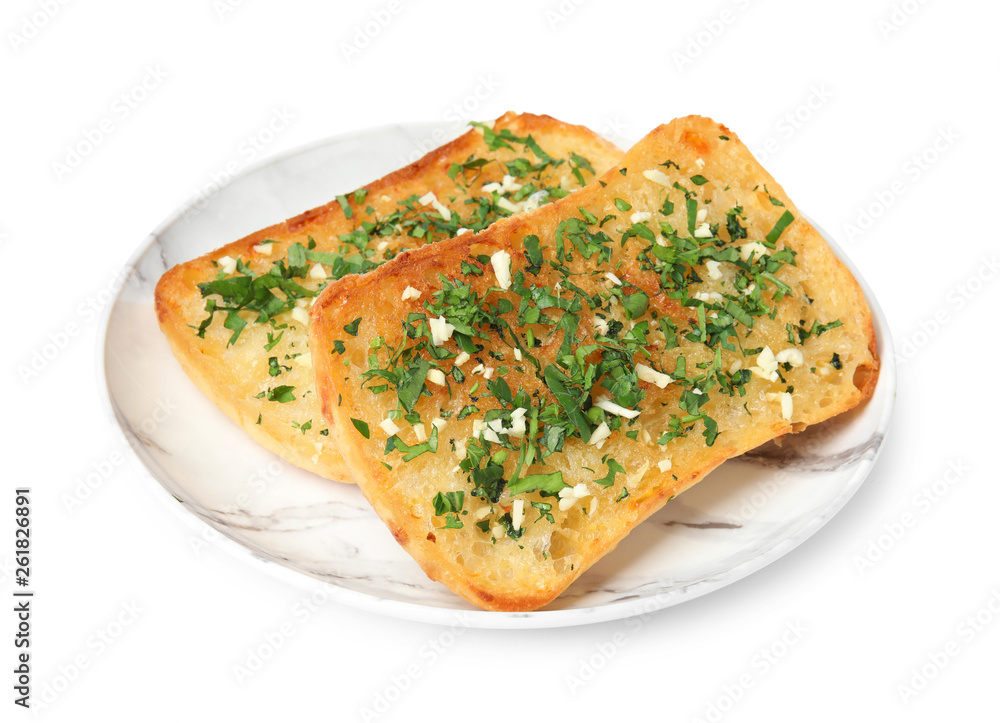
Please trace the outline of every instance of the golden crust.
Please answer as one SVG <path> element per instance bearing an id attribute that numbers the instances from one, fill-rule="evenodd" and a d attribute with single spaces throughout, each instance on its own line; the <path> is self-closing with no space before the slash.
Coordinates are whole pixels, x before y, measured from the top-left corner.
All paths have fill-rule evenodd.
<path id="1" fill-rule="evenodd" d="M 326 415 L 337 428 L 342 451 L 366 497 L 400 543 L 431 576 L 477 606 L 492 610 L 532 610 L 548 603 L 643 520 L 724 461 L 782 435 L 802 430 L 859 404 L 873 389 L 879 372 L 871 313 L 856 281 L 778 185 L 730 130 L 703 117 L 686 117 L 656 128 L 595 184 L 529 214 L 499 222 L 482 233 L 407 252 L 368 275 L 344 279 L 329 286 L 312 309 L 311 342 L 317 353 L 316 376 Z M 516 542 L 492 530 L 484 534 L 473 524 L 487 504 L 474 497 L 448 441 L 471 438 L 473 417 L 447 416 L 437 451 L 403 462 L 397 450 L 384 455 L 387 436 L 377 425 L 398 405 L 394 392 L 374 394 L 361 383 L 372 340 L 380 337 L 390 349 L 400 342 L 406 313 L 420 313 L 442 287 L 441 276 L 470 284 L 474 292 L 511 298 L 516 309 L 520 296 L 490 288 L 496 281 L 487 263 L 483 275 L 466 278 L 459 269 L 463 260 L 507 250 L 514 271 L 530 265 L 522 242 L 528 234 L 539 236 L 542 248 L 553 250 L 559 224 L 588 210 L 597 218 L 618 215 L 601 227 L 616 241 L 631 224 L 615 207 L 614 198 L 627 199 L 634 212 L 649 212 L 680 227 L 685 224 L 685 196 L 642 175 L 644 170 L 659 170 L 693 190 L 725 245 L 735 245 L 727 233 L 725 210 L 741 206 L 750 241 L 764 238 L 786 209 L 795 217 L 781 235 L 777 247 L 795 249 L 797 266 L 786 265 L 777 273 L 793 290 L 777 303 L 775 317 L 760 316 L 743 341 L 746 348 L 767 345 L 776 352 L 789 346 L 787 324 L 840 321 L 843 325 L 806 339 L 799 347 L 807 363 L 784 371 L 780 384 L 755 373 L 746 384 L 747 396 L 712 395 L 704 408 L 719 424 L 719 435 L 710 448 L 697 430 L 661 445 L 656 443 L 681 395 L 675 383 L 663 389 L 642 381 L 646 396 L 633 440 L 616 431 L 601 449 L 575 438 L 529 473 L 560 469 L 567 484 L 587 483 L 590 496 L 564 513 L 553 505 L 554 523 L 526 519 L 523 535 Z M 615 250 L 609 263 L 599 267 L 579 257 L 565 262 L 587 295 L 600 289 L 607 270 L 656 299 L 662 291 L 659 275 L 637 263 L 635 251 L 647 242 L 636 236 Z M 471 373 L 467 365 L 465 384 L 454 384 L 454 394 L 431 384 L 415 406 L 424 421 L 456 412 L 470 402 Z M 650 333 L 652 355 L 668 373 L 683 353 L 690 369 L 698 362 L 710 362 L 715 353 L 679 333 L 680 347 L 670 350 Z M 469 500 L 462 529 L 442 529 L 444 518 L 435 516 L 431 500 L 436 492 L 464 491 Z M 503 377 L 512 391 L 521 388 L 551 396 L 530 365 L 511 365 Z M 604 489 L 593 482 L 606 473 L 609 456 L 626 467 L 625 482 Z M 712 282 L 704 270 L 688 292 L 731 291 L 732 277 Z M 562 332 L 547 335 L 534 353 L 543 364 L 553 361 Z M 344 354 L 331 354 L 333 340 L 344 340 L 343 327 L 361 317 L 358 337 L 346 339 Z M 529 283 L 550 288 L 559 276 L 544 264 Z M 661 301 L 660 311 L 669 316 L 694 315 L 695 309 Z M 737 360 L 749 369 L 756 357 L 722 352 L 724 370 Z M 498 365 L 486 353 L 511 353 L 510 347 L 495 341 L 476 357 Z M 779 397 L 791 385 L 794 410 L 786 420 Z M 419 300 L 400 302 L 400 291 L 410 284 L 423 292 Z M 484 519 L 509 508 L 513 499 L 506 493 Z M 370 440 L 362 436 L 350 422 L 353 417 L 369 424 Z M 495 409 L 498 403 L 479 391 L 478 407 Z M 416 443 L 405 423 L 397 419 L 406 444 Z M 581 316 L 582 334 L 593 333 L 594 320 Z M 503 317 L 521 334 L 515 311 Z M 672 197 L 677 209 L 666 215 L 664 197 Z M 673 467 L 662 473 L 656 463 L 669 457 Z M 690 177 L 705 176 L 709 181 L 694 189 Z M 529 502 L 545 502 L 537 492 L 524 495 Z M 507 459 L 503 476 L 508 480 L 513 462 Z M 454 340 L 443 345 L 457 354 Z M 441 362 L 447 374 L 451 360 Z"/>
<path id="2" fill-rule="evenodd" d="M 194 330 L 207 315 L 198 284 L 214 280 L 220 270 L 216 264 L 221 257 L 240 258 L 257 273 L 266 273 L 273 261 L 285 257 L 291 245 L 315 241 L 317 252 L 337 251 L 341 235 L 351 232 L 360 221 L 382 218 L 398 209 L 400 200 L 433 191 L 445 206 L 465 217 L 464 198 L 447 172 L 453 163 L 462 163 L 473 157 L 506 161 L 518 156 L 535 157 L 519 148 L 488 150 L 481 131 L 472 130 L 405 167 L 367 185 L 367 198 L 358 205 L 348 193 L 351 218 L 347 218 L 340 202 L 336 200 L 259 231 L 170 270 L 160 279 L 155 292 L 156 317 L 180 364 L 199 388 L 258 442 L 298 466 L 333 480 L 352 481 L 350 472 L 331 437 L 320 435 L 326 429 L 313 387 L 313 373 L 306 359 L 307 330 L 284 314 L 280 321 L 290 324 L 279 343 L 264 352 L 268 332 L 278 333 L 267 325 L 247 324 L 236 344 L 227 346 L 231 332 L 223 327 L 219 317 L 200 339 Z M 506 129 L 521 137 L 531 135 L 545 151 L 557 159 L 569 159 L 572 152 L 589 159 L 598 175 L 619 160 L 621 151 L 589 130 L 542 115 L 509 113 L 496 120 L 494 130 Z M 551 186 L 578 186 L 568 163 L 541 172 L 540 180 Z M 281 404 L 258 398 L 259 394 L 276 385 L 295 386 L 295 402 Z M 482 186 L 504 175 L 497 162 L 484 167 L 481 176 L 469 185 L 469 198 L 482 193 Z M 395 235 L 387 250 L 374 250 L 374 260 L 422 242 L 417 238 Z M 283 373 L 271 378 L 268 360 L 273 355 Z M 320 285 L 316 280 L 299 280 L 305 287 Z M 244 319 L 252 323 L 254 314 L 244 314 Z M 301 428 L 308 421 L 312 425 L 303 432 Z M 275 242 L 261 247 L 266 240 Z"/>

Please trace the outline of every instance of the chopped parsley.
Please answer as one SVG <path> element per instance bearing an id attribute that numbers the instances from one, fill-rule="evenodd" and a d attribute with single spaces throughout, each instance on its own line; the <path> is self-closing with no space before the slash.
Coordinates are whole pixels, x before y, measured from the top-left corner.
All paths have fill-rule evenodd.
<path id="1" fill-rule="evenodd" d="M 606 463 L 608 468 L 608 472 L 606 476 L 602 478 L 594 480 L 596 484 L 606 488 L 612 486 L 615 482 L 615 478 L 617 474 L 626 472 L 625 468 L 614 459 L 607 459 Z"/>
<path id="2" fill-rule="evenodd" d="M 435 516 L 445 516 L 445 524 L 437 529 L 459 529 L 463 528 L 463 523 L 457 516 L 461 513 L 464 505 L 464 499 L 465 495 L 464 491 L 454 491 L 456 492 L 439 493 L 434 497 L 433 501 Z"/>
<path id="3" fill-rule="evenodd" d="M 444 529 L 461 529 L 465 503 L 472 497 L 489 505 L 488 517 L 473 525 L 491 540 L 498 524 L 513 541 L 525 534 L 521 520 L 515 529 L 509 499 L 519 498 L 538 512 L 524 523 L 553 525 L 561 513 L 548 498 L 560 497 L 579 474 L 548 458 L 565 452 L 568 440 L 584 445 L 619 436 L 661 446 L 699 434 L 706 447 L 715 444 L 723 430 L 711 411 L 713 399 L 747 397 L 751 371 L 731 362 L 762 352 L 751 336 L 763 319 L 776 319 L 781 301 L 798 293 L 781 275 L 784 268 L 796 265 L 796 250 L 777 244 L 795 217 L 786 208 L 763 238 L 750 229 L 742 205 L 725 210 L 725 223 L 704 224 L 705 210 L 713 200 L 706 177 L 697 174 L 661 190 L 659 218 L 632 223 L 601 208 L 582 206 L 556 226 L 551 237 L 524 236 L 506 287 L 495 286 L 494 257 L 479 250 L 460 261 L 461 274 L 439 276 L 438 287 L 420 298 L 421 306 L 402 317 L 399 335 L 370 342 L 367 368 L 358 374 L 372 395 L 389 395 L 389 418 L 425 425 L 428 414 L 472 424 L 473 433 L 449 441 L 467 490 L 438 493 L 433 499 L 436 517 L 444 517 Z M 531 155 L 503 164 L 522 187 L 503 196 L 514 203 L 537 191 L 529 175 L 559 161 L 540 150 L 533 138 L 480 126 L 488 148 L 516 150 L 519 143 Z M 621 462 L 607 454 L 589 481 L 619 502 L 631 495 L 618 476 L 628 474 Z M 438 426 L 432 425 L 429 439 L 409 446 L 396 433 L 387 437 L 384 455 L 399 454 L 404 462 L 438 451 Z M 787 324 L 788 342 L 800 344 L 841 324 L 841 321 Z M 471 158 L 447 171 L 457 183 L 472 183 L 488 166 Z M 411 236 L 433 235 L 444 221 L 439 216 L 409 230 Z M 653 438 L 641 415 L 662 407 L 662 420 Z M 425 396 L 463 400 L 463 406 L 442 403 L 425 410 Z M 765 249 L 743 258 L 740 247 L 751 241 Z M 628 200 L 612 198 L 617 212 L 624 214 L 634 209 Z M 671 394 L 662 397 L 652 386 L 667 376 Z M 574 156 L 569 162 L 574 174 L 590 167 Z M 351 337 L 359 334 L 360 317 L 344 328 Z M 697 286 L 719 278 L 711 294 Z M 773 206 L 784 205 L 765 190 Z M 661 167 L 681 169 L 668 159 Z M 344 354 L 343 342 L 333 350 Z"/>
<path id="4" fill-rule="evenodd" d="M 449 512 L 460 513 L 464 505 L 465 491 L 454 491 L 445 493 L 438 492 L 433 501 L 436 516 L 442 516 Z"/>
<path id="5" fill-rule="evenodd" d="M 776 242 L 787 226 L 794 221 L 794 216 L 790 212 L 786 210 L 777 221 L 771 231 L 766 236 L 766 240 L 772 244 Z"/>
<path id="6" fill-rule="evenodd" d="M 342 328 L 348 335 L 353 336 L 357 336 L 360 324 L 362 320 L 360 316 L 353 321 L 347 325 Z"/>
<path id="7" fill-rule="evenodd" d="M 267 332 L 268 343 L 263 346 L 266 351 L 271 351 L 281 340 L 284 334 L 284 331 L 280 331 L 275 338 L 272 332 Z"/>
<path id="8" fill-rule="evenodd" d="M 269 369 L 269 375 L 273 377 L 281 374 L 283 370 L 289 370 L 290 367 L 279 364 L 277 357 L 271 357 L 268 359 Z"/>
<path id="9" fill-rule="evenodd" d="M 370 437 L 370 432 L 368 424 L 364 421 L 353 418 L 351 418 L 351 422 L 355 428 L 364 438 L 369 439 Z"/>
<path id="10" fill-rule="evenodd" d="M 296 387 L 292 386 L 283 385 L 267 390 L 266 397 L 267 401 L 283 403 L 288 403 L 296 400 L 296 396 L 292 393 Z"/>

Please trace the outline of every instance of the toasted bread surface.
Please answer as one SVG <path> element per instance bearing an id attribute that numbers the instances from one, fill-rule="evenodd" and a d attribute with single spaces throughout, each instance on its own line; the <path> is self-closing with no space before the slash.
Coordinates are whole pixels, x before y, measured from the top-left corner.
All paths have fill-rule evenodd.
<path id="1" fill-rule="evenodd" d="M 490 127 L 476 128 L 402 169 L 319 207 L 257 232 L 168 271 L 157 284 L 155 299 L 158 321 L 181 365 L 201 390 L 260 443 L 296 465 L 333 480 L 353 481 L 320 410 L 308 345 L 308 306 L 327 283 L 346 274 L 367 271 L 411 248 L 483 228 L 496 220 L 566 195 L 619 161 L 621 151 L 588 129 L 541 115 L 507 113 Z"/>
<path id="2" fill-rule="evenodd" d="M 734 133 L 709 119 L 689 116 L 656 128 L 595 184 L 536 211 L 496 223 L 484 232 L 405 253 L 370 274 L 345 278 L 328 286 L 312 310 L 311 338 L 318 392 L 358 483 L 393 535 L 429 575 L 476 605 L 491 610 L 532 610 L 548 603 L 643 520 L 724 461 L 779 436 L 801 430 L 857 405 L 870 394 L 879 375 L 871 313 L 856 280 Z M 420 298 L 401 300 L 407 286 L 421 290 Z"/>

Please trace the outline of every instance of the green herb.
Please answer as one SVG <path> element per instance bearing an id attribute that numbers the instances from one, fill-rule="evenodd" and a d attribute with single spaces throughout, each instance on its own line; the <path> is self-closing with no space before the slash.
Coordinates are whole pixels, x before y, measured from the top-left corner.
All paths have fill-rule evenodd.
<path id="1" fill-rule="evenodd" d="M 508 537 L 515 540 L 519 539 L 524 534 L 524 527 L 514 528 L 511 513 L 507 513 L 498 519 L 500 523 L 503 527 Z"/>
<path id="2" fill-rule="evenodd" d="M 726 227 L 731 239 L 735 242 L 748 237 L 747 229 L 740 222 L 743 212 L 742 206 L 737 206 L 727 211 L 727 222 Z"/>
<path id="3" fill-rule="evenodd" d="M 588 394 L 574 394 L 568 384 L 569 380 L 564 373 L 556 366 L 551 364 L 545 367 L 544 376 L 544 381 L 566 414 L 569 420 L 576 428 L 584 443 L 588 442 L 592 434 L 591 425 L 585 414 L 581 410 L 581 405 Z"/>
<path id="4" fill-rule="evenodd" d="M 797 335 L 798 341 L 800 345 L 811 336 L 819 337 L 826 332 L 835 328 L 842 326 L 842 321 L 837 320 L 822 325 L 818 321 L 814 321 L 811 327 L 807 329 L 800 325 L 786 324 L 786 329 L 790 343 L 795 343 L 795 338 L 793 334 Z"/>
<path id="5" fill-rule="evenodd" d="M 407 412 L 413 412 L 417 401 L 425 388 L 425 382 L 430 366 L 429 361 L 418 357 L 411 362 L 401 373 L 397 390 L 397 395 L 400 403 Z"/>
<path id="6" fill-rule="evenodd" d="M 229 312 L 224 322 L 224 327 L 234 332 L 227 345 L 231 345 L 235 343 L 247 322 L 239 316 L 237 311 L 235 310 Z"/>
<path id="7" fill-rule="evenodd" d="M 504 469 L 500 464 L 490 462 L 483 468 L 472 469 L 471 478 L 474 485 L 473 495 L 486 499 L 494 503 L 498 502 L 507 482 L 503 478 Z M 471 445 L 467 451 L 471 456 L 478 454 L 483 448 Z M 463 469 L 471 463 L 472 457 L 467 457 L 461 464 Z"/>
<path id="8" fill-rule="evenodd" d="M 425 442 L 414 445 L 408 445 L 401 440 L 397 435 L 393 435 L 388 438 L 385 450 L 385 454 L 389 454 L 392 450 L 397 450 L 404 453 L 403 461 L 408 462 L 422 454 L 429 452 L 436 453 L 438 446 L 438 427 L 433 425 L 432 426 L 430 437 Z"/>
<path id="9" fill-rule="evenodd" d="M 464 525 L 462 521 L 456 517 L 454 513 L 447 513 L 445 517 L 445 524 L 435 529 L 461 529 Z"/>
<path id="10" fill-rule="evenodd" d="M 703 176 L 699 174 L 700 175 L 693 175 L 690 179 L 695 185 L 700 186 L 706 184 L 709 180 Z"/>
<path id="11" fill-rule="evenodd" d="M 435 512 L 435 516 L 442 516 L 449 512 L 459 513 L 463 510 L 465 493 L 464 491 L 453 491 L 444 493 L 438 492 L 433 499 L 433 503 Z"/>
<path id="12" fill-rule="evenodd" d="M 357 335 L 362 318 L 358 317 L 347 325 L 343 327 L 344 331 L 351 336 L 357 336 Z"/>
<path id="13" fill-rule="evenodd" d="M 268 343 L 263 346 L 266 351 L 271 351 L 281 340 L 283 336 L 284 330 L 278 333 L 277 337 L 274 337 L 271 332 L 267 332 Z"/>
<path id="14" fill-rule="evenodd" d="M 533 274 L 537 274 L 540 269 L 543 259 L 542 253 L 540 249 L 540 241 L 538 236 L 534 235 L 526 235 L 522 242 L 529 264 L 528 271 Z"/>
<path id="15" fill-rule="evenodd" d="M 470 184 L 476 181 L 481 174 L 483 166 L 487 165 L 490 161 L 486 159 L 470 157 L 466 162 L 461 164 L 456 163 L 452 163 L 448 171 L 449 178 L 456 179 L 459 173 L 463 173 L 463 179 L 466 184 Z M 475 175 L 471 178 L 468 177 L 468 171 L 476 171 Z"/>
<path id="16" fill-rule="evenodd" d="M 569 486 L 563 481 L 562 470 L 547 474 L 539 474 L 529 475 L 522 477 L 512 484 L 508 486 L 508 492 L 512 495 L 516 495 L 535 491 L 539 491 L 548 495 L 556 495 L 560 490 Z"/>
<path id="17" fill-rule="evenodd" d="M 197 336 L 204 338 L 205 331 L 212 322 L 216 312 L 227 311 L 227 316 L 224 326 L 234 332 L 228 343 L 234 345 L 246 323 L 238 314 L 243 310 L 257 312 L 255 323 L 265 323 L 280 313 L 294 308 L 298 299 L 314 297 L 316 293 L 299 285 L 291 277 L 304 275 L 304 270 L 286 266 L 283 261 L 277 261 L 268 273 L 257 276 L 244 266 L 249 275 L 229 277 L 197 285 L 203 297 L 218 295 L 222 300 L 221 306 L 214 298 L 207 298 L 205 310 L 210 315 L 204 319 L 197 329 Z M 274 288 L 282 291 L 285 298 L 280 298 L 271 292 Z"/>
<path id="18" fill-rule="evenodd" d="M 787 226 L 794 221 L 794 217 L 787 209 L 778 220 L 773 228 L 766 236 L 766 240 L 771 243 L 775 243 L 779 238 Z"/>
<path id="19" fill-rule="evenodd" d="M 697 202 L 695 198 L 691 196 L 686 198 L 686 208 L 688 233 L 693 236 L 697 223 Z"/>
<path id="20" fill-rule="evenodd" d="M 658 322 L 660 329 L 664 336 L 665 340 L 665 349 L 668 350 L 678 347 L 677 331 L 678 331 L 676 324 L 670 319 L 664 316 L 659 318 Z"/>
<path id="21" fill-rule="evenodd" d="M 597 175 L 589 161 L 585 158 L 573 152 L 571 155 L 571 166 L 573 174 L 580 185 L 585 185 L 585 180 L 582 173 L 583 169 L 587 171 L 592 175 Z"/>
<path id="22" fill-rule="evenodd" d="M 269 390 L 268 388 L 266 397 L 268 401 L 283 403 L 288 403 L 296 400 L 296 396 L 292 393 L 296 387 L 292 386 L 282 385 Z"/>
<path id="23" fill-rule="evenodd" d="M 624 295 L 621 300 L 622 305 L 626 312 L 627 319 L 635 319 L 643 315 L 646 311 L 648 307 L 649 297 L 644 291 L 637 291 L 628 295 Z"/>
<path id="24" fill-rule="evenodd" d="M 553 506 L 549 503 L 533 501 L 529 504 L 539 512 L 539 517 L 534 521 L 537 522 L 545 518 L 549 523 L 554 523 L 554 518 L 550 511 Z"/>
<path id="25" fill-rule="evenodd" d="M 369 425 L 365 422 L 351 417 L 351 421 L 353 425 L 357 430 L 364 438 L 369 439 L 370 435 Z"/>
<path id="26" fill-rule="evenodd" d="M 620 473 L 622 474 L 626 473 L 625 468 L 613 458 L 607 459 L 608 472 L 606 476 L 602 478 L 594 480 L 596 484 L 598 484 L 606 488 L 611 486 L 614 484 L 616 475 Z"/>
<path id="27" fill-rule="evenodd" d="M 345 195 L 338 195 L 336 199 L 340 205 L 343 211 L 345 218 L 349 219 L 353 217 L 353 212 L 347 199 Z"/>
<path id="28" fill-rule="evenodd" d="M 457 420 L 461 420 L 472 414 L 480 412 L 479 408 L 474 405 L 465 405 L 459 412 L 457 416 Z"/>
<path id="29" fill-rule="evenodd" d="M 303 244 L 297 242 L 297 243 L 291 245 L 288 250 L 288 257 L 289 265 L 296 268 L 305 266 L 307 262 L 306 249 L 301 245 Z"/>

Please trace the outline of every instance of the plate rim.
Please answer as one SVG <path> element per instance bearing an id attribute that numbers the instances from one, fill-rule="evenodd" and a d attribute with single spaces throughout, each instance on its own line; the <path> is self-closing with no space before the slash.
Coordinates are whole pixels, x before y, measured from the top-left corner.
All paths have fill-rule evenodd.
<path id="1" fill-rule="evenodd" d="M 802 214 L 830 246 L 838 260 L 845 265 L 857 281 L 872 312 L 880 369 L 876 390 L 888 383 L 889 389 L 881 389 L 887 400 L 879 414 L 874 431 L 883 435 L 872 456 L 862 461 L 844 484 L 844 490 L 828 504 L 821 515 L 806 522 L 795 535 L 783 537 L 745 561 L 712 578 L 701 579 L 654 595 L 584 607 L 524 612 L 510 612 L 449 608 L 386 598 L 340 586 L 263 557 L 256 549 L 226 533 L 226 527 L 197 513 L 190 505 L 175 498 L 145 463 L 136 445 L 142 446 L 127 430 L 126 420 L 116 405 L 108 376 L 107 355 L 111 319 L 132 274 L 163 232 L 187 214 L 201 198 L 196 193 L 167 215 L 136 248 L 121 267 L 125 276 L 101 314 L 96 348 L 99 397 L 106 418 L 127 443 L 130 462 L 153 489 L 155 498 L 190 528 L 205 525 L 222 535 L 212 543 L 231 555 L 296 588 L 323 586 L 332 601 L 366 612 L 382 614 L 408 621 L 467 628 L 494 629 L 546 629 L 607 622 L 655 612 L 702 596 L 743 579 L 777 561 L 812 537 L 840 512 L 870 474 L 883 450 L 895 404 L 897 381 L 895 351 L 885 313 L 862 274 L 834 238 L 806 213 Z M 455 132 L 460 135 L 465 127 L 438 121 L 392 123 L 360 128 L 308 142 L 250 163 L 219 187 L 219 191 L 264 168 L 338 142 L 402 129 Z"/>

